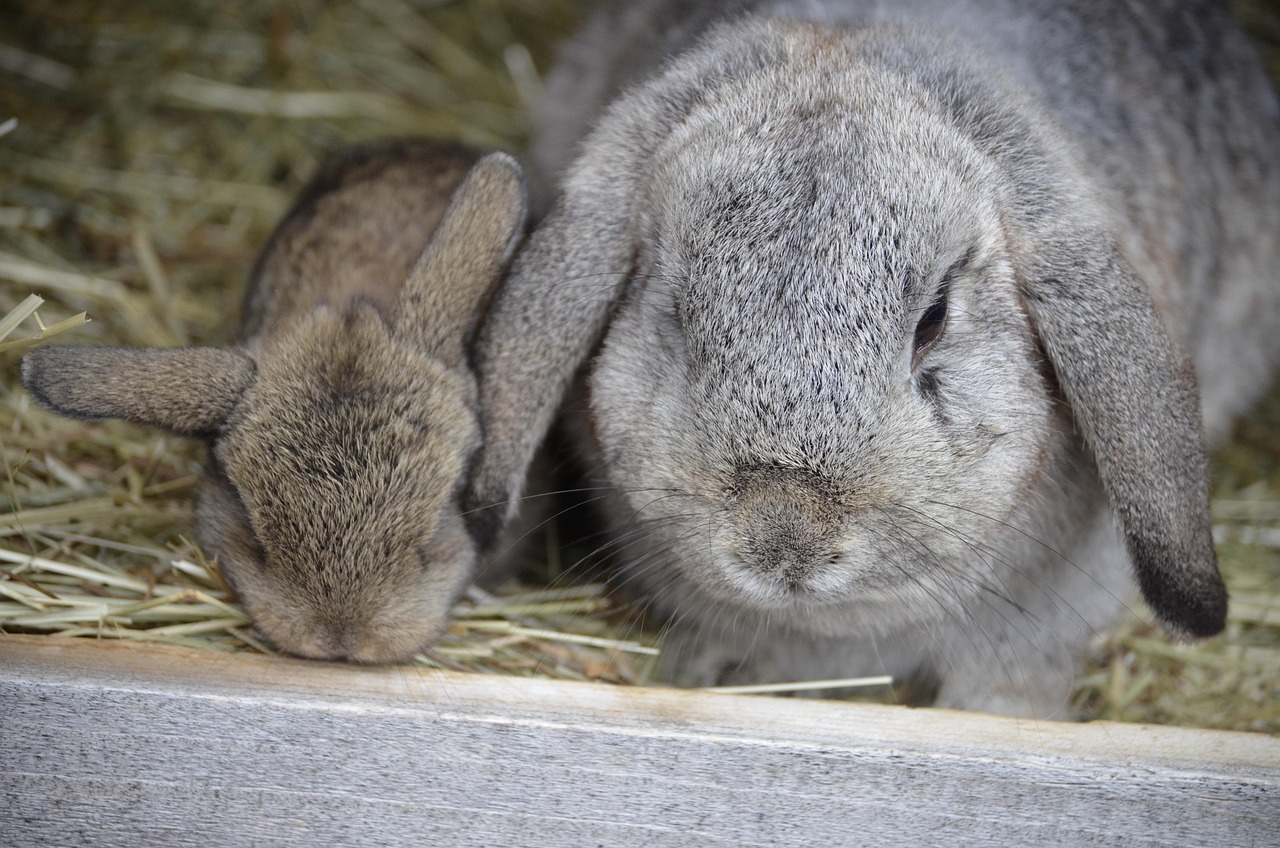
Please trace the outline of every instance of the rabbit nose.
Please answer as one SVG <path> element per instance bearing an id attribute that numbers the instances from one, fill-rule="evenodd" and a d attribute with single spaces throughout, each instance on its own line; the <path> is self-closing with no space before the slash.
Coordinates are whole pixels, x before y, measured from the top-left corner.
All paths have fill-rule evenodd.
<path id="1" fill-rule="evenodd" d="M 391 662 L 403 659 L 403 651 L 393 651 L 379 639 L 363 635 L 357 626 L 346 624 L 339 624 L 332 627 L 323 635 L 316 639 L 316 644 L 325 659 L 372 664 Z"/>
<path id="2" fill-rule="evenodd" d="M 740 533 L 737 545 L 740 555 L 762 575 L 792 584 L 801 583 L 838 556 L 835 511 L 827 498 L 810 486 L 789 481 L 772 480 L 755 486 L 740 499 L 737 510 Z"/>
<path id="3" fill-rule="evenodd" d="M 359 651 L 361 638 L 357 628 L 348 623 L 342 622 L 328 626 L 324 633 L 316 638 L 316 644 L 320 652 L 328 658 L 333 659 L 353 659 Z"/>
<path id="4" fill-rule="evenodd" d="M 740 549 L 744 558 L 764 576 L 793 585 L 801 583 L 810 577 L 819 569 L 837 556 L 823 533 L 813 532 L 812 528 L 798 525 L 774 526 L 769 532 L 745 534 Z"/>
<path id="5" fill-rule="evenodd" d="M 407 661 L 425 645 L 434 640 L 432 630 L 423 622 L 400 622 L 401 626 L 388 630 L 387 620 L 365 623 L 341 622 L 330 625 L 326 633 L 316 641 L 325 650 L 327 658 L 366 664 L 381 664 Z"/>

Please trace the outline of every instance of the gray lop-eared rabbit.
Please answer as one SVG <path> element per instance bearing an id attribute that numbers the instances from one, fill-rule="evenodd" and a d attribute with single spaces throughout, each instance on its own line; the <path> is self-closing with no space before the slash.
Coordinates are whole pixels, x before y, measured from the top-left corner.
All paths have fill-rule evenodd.
<path id="1" fill-rule="evenodd" d="M 205 550 L 214 554 L 260 631 L 276 647 L 301 656 L 375 662 L 405 659 L 443 633 L 449 608 L 474 575 L 476 552 L 459 513 L 460 480 L 479 443 L 475 381 L 465 349 L 525 223 L 525 190 L 519 166 L 504 153 L 486 156 L 428 141 L 404 140 L 355 148 L 331 159 L 310 183 L 267 244 L 253 271 L 240 341 L 231 348 L 133 349 L 52 345 L 27 354 L 21 367 L 25 384 L 42 404 L 59 413 L 88 419 L 121 418 L 209 440 L 209 461 L 196 512 L 196 533 Z"/>
<path id="2" fill-rule="evenodd" d="M 609 502 L 628 579 L 672 619 L 666 672 L 683 685 L 890 673 L 938 705 L 1035 716 L 1064 716 L 1072 671 L 1088 640 L 1131 599 L 1130 569 L 1157 619 L 1176 637 L 1205 637 L 1223 629 L 1227 601 L 1211 542 L 1206 448 L 1265 387 L 1280 346 L 1280 108 L 1255 56 L 1222 4 L 1195 0 L 781 0 L 741 3 L 635 0 L 605 4 L 567 51 L 551 82 L 536 158 L 557 192 L 547 217 L 524 244 L 482 330 L 477 350 L 485 440 L 468 495 L 471 506 L 501 505 L 472 520 L 483 545 L 515 511 L 527 463 L 577 375 L 584 379 L 567 410 Z"/>

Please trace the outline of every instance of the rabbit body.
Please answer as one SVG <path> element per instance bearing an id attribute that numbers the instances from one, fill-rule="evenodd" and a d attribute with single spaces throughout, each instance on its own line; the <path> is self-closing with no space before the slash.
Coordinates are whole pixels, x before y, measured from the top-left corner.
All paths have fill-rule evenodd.
<path id="1" fill-rule="evenodd" d="M 1280 107 L 1253 53 L 1227 12 L 1212 2 L 911 1 L 655 2 L 606 4 L 568 48 L 549 86 L 543 131 L 533 151 L 555 203 L 522 250 L 483 330 L 477 353 L 485 437 L 469 497 L 472 504 L 516 503 L 524 468 L 575 374 L 583 375 L 585 402 L 567 411 L 611 512 L 627 579 L 672 620 L 666 671 L 685 685 L 883 673 L 917 684 L 938 705 L 1038 716 L 1063 716 L 1074 662 L 1131 596 L 1126 559 L 1155 615 L 1175 635 L 1204 636 L 1221 630 L 1227 603 L 1210 541 L 1206 448 L 1264 388 L 1280 350 L 1280 152 Z M 493 517 L 473 524 L 483 542 L 502 524 Z"/>
<path id="2" fill-rule="evenodd" d="M 458 484 L 479 441 L 475 382 L 464 350 L 524 222 L 524 189 L 519 167 L 502 153 L 480 160 L 472 151 L 427 141 L 403 140 L 357 147 L 332 158 L 312 180 L 270 239 L 252 272 L 239 342 L 230 348 L 143 350 L 58 346 L 36 350 L 23 361 L 23 378 L 38 400 L 58 412 L 88 418 L 119 417 L 209 439 L 209 460 L 196 511 L 196 533 L 205 550 L 215 555 L 262 635 L 278 648 L 301 656 L 374 662 L 404 659 L 437 638 L 446 626 L 448 609 L 475 574 L 476 553 L 458 512 Z"/>

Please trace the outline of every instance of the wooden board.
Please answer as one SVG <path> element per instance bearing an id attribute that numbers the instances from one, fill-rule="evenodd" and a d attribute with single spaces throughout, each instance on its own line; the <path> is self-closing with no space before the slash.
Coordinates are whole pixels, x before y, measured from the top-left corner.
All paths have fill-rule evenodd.
<path id="1" fill-rule="evenodd" d="M 415 668 L 356 668 L 267 657 L 39 637 L 0 636 L 0 844 L 7 846 L 409 845 L 424 846 L 966 846 L 1090 845 L 1157 846 L 1280 846 L 1280 739 L 1259 735 L 1105 723 L 1079 725 L 1013 720 L 955 712 L 451 674 Z"/>

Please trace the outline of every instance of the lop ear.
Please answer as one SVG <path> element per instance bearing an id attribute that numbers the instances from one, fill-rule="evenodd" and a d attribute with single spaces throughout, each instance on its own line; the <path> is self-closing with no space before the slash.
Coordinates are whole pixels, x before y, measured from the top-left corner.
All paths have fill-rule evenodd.
<path id="1" fill-rule="evenodd" d="M 139 349 L 56 345 L 33 350 L 22 359 L 21 371 L 23 383 L 40 404 L 57 413 L 71 417 L 91 420 L 114 418 L 160 427 L 185 436 L 205 436 L 219 431 L 257 372 L 252 359 L 233 351 L 215 348 Z"/>
<path id="2" fill-rule="evenodd" d="M 483 550 L 495 542 L 504 524 L 512 517 L 533 455 L 548 431 L 570 381 L 602 335 L 612 304 L 629 276 L 633 261 L 632 190 L 634 167 L 627 149 L 611 143 L 606 134 L 577 162 L 565 180 L 559 200 L 521 249 L 482 326 L 475 354 L 480 390 L 483 443 L 472 474 L 465 506 L 469 528 Z"/>
<path id="3" fill-rule="evenodd" d="M 453 194 L 447 208 L 402 290 L 396 324 L 399 330 L 418 339 L 451 366 L 463 363 L 465 343 L 475 328 L 525 227 L 527 196 L 521 167 L 509 154 L 492 153 L 479 160 Z"/>
<path id="4" fill-rule="evenodd" d="M 483 442 L 464 503 L 469 528 L 483 550 L 495 541 L 504 524 L 512 517 L 532 457 L 548 431 L 573 376 L 601 338 L 612 307 L 632 273 L 639 244 L 637 223 L 645 201 L 638 186 L 651 178 L 652 154 L 680 121 L 738 71 L 773 64 L 787 48 L 771 22 L 750 22 L 756 37 L 742 38 L 737 25 L 726 25 L 705 35 L 705 50 L 692 51 L 614 100 L 582 144 L 582 151 L 561 181 L 559 198 L 518 254 L 481 329 L 475 360 L 479 374 Z"/>
<path id="5" fill-rule="evenodd" d="M 1036 266 L 1023 272 L 1024 297 L 1036 328 L 1120 522 L 1143 596 L 1164 626 L 1175 635 L 1206 638 L 1223 630 L 1228 600 L 1213 548 L 1209 507 L 1209 471 L 1196 381 L 1189 358 L 1168 336 L 1147 291 L 1109 235 L 1096 233 L 1062 241 L 1046 251 L 1036 251 Z"/>

